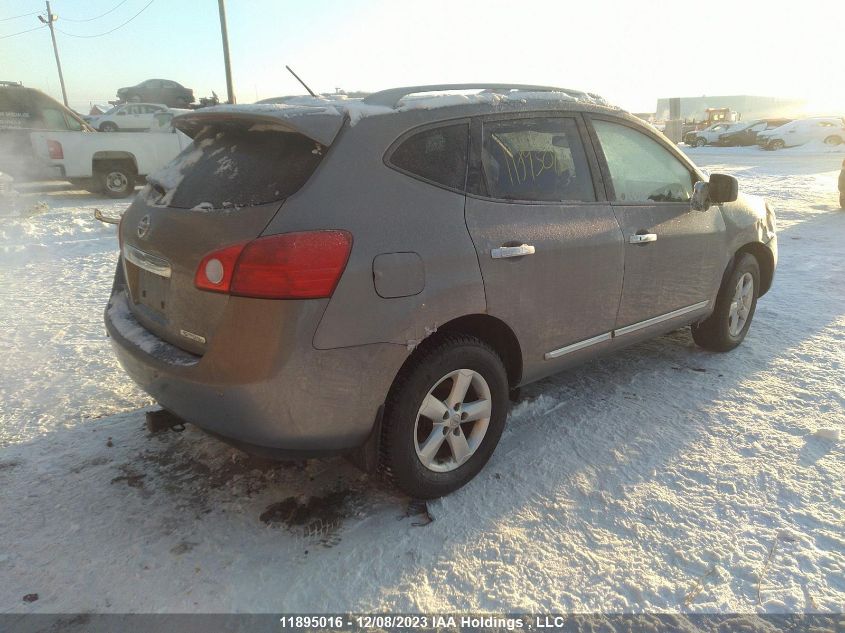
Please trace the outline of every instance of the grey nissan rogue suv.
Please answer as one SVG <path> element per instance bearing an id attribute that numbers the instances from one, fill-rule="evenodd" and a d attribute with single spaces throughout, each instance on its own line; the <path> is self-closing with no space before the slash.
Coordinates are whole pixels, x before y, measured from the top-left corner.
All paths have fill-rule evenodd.
<path id="1" fill-rule="evenodd" d="M 734 177 L 715 174 L 709 178 L 653 128 L 591 94 L 552 87 L 468 84 L 391 89 L 355 101 L 302 100 L 293 104 L 213 107 L 178 116 L 173 123 L 195 142 L 147 184 L 124 215 L 119 231 L 121 255 L 104 319 L 116 353 L 127 373 L 168 411 L 248 451 L 288 457 L 349 453 L 368 469 L 379 469 L 410 495 L 427 498 L 446 494 L 467 483 L 488 461 L 503 431 L 512 390 L 587 359 L 691 324 L 694 341 L 708 350 L 727 351 L 740 344 L 750 327 L 758 297 L 770 289 L 777 260 L 774 213 L 762 199 L 739 195 Z"/>

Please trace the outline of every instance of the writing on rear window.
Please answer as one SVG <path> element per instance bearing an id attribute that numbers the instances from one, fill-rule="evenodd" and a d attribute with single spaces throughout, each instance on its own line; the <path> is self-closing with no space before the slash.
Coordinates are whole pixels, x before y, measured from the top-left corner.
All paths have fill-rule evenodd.
<path id="1" fill-rule="evenodd" d="M 292 195 L 301 188 L 317 168 L 325 152 L 325 147 L 299 134 L 263 129 L 230 128 L 220 129 L 205 128 L 195 137 L 194 142 L 160 171 L 148 177 L 151 188 L 147 195 L 157 204 L 180 208 L 206 210 L 253 206 L 282 200 Z"/>

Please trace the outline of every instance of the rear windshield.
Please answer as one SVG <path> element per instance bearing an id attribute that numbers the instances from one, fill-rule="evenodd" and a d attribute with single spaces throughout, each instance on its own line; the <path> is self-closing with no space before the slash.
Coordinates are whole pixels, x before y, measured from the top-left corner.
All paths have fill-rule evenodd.
<path id="1" fill-rule="evenodd" d="M 154 191 L 158 193 L 157 203 L 173 207 L 189 209 L 197 208 L 218 209 L 258 205 L 281 200 L 293 194 L 302 187 L 318 166 L 325 152 L 325 147 L 299 134 L 269 130 L 252 131 L 242 128 L 211 129 L 207 127 L 194 138 L 194 142 L 159 172 L 147 177 Z"/>

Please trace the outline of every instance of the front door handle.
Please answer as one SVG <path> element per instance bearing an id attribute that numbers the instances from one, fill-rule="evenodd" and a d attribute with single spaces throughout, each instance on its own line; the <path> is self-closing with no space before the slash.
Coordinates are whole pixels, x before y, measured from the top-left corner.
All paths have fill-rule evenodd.
<path id="1" fill-rule="evenodd" d="M 516 257 L 520 257 L 535 254 L 535 248 L 533 245 L 523 244 L 518 246 L 505 246 L 492 249 L 491 254 L 492 258 L 496 259 Z"/>
<path id="2" fill-rule="evenodd" d="M 637 234 L 629 236 L 629 243 L 639 245 L 653 242 L 657 241 L 657 234 L 651 233 L 645 233 L 643 234 Z"/>

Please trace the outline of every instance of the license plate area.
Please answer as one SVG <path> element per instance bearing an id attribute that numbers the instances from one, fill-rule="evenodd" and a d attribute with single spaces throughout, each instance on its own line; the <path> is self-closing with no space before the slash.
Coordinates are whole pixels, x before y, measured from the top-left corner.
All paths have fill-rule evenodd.
<path id="1" fill-rule="evenodd" d="M 166 313 L 170 280 L 170 265 L 166 260 L 150 255 L 128 245 L 124 247 L 124 262 L 126 277 L 133 303 L 137 305 L 141 305 L 157 314 L 162 316 Z"/>
<path id="2" fill-rule="evenodd" d="M 143 269 L 139 269 L 138 274 L 138 294 L 136 302 L 158 313 L 163 314 L 166 312 L 169 286 L 170 279 L 161 277 Z"/>

